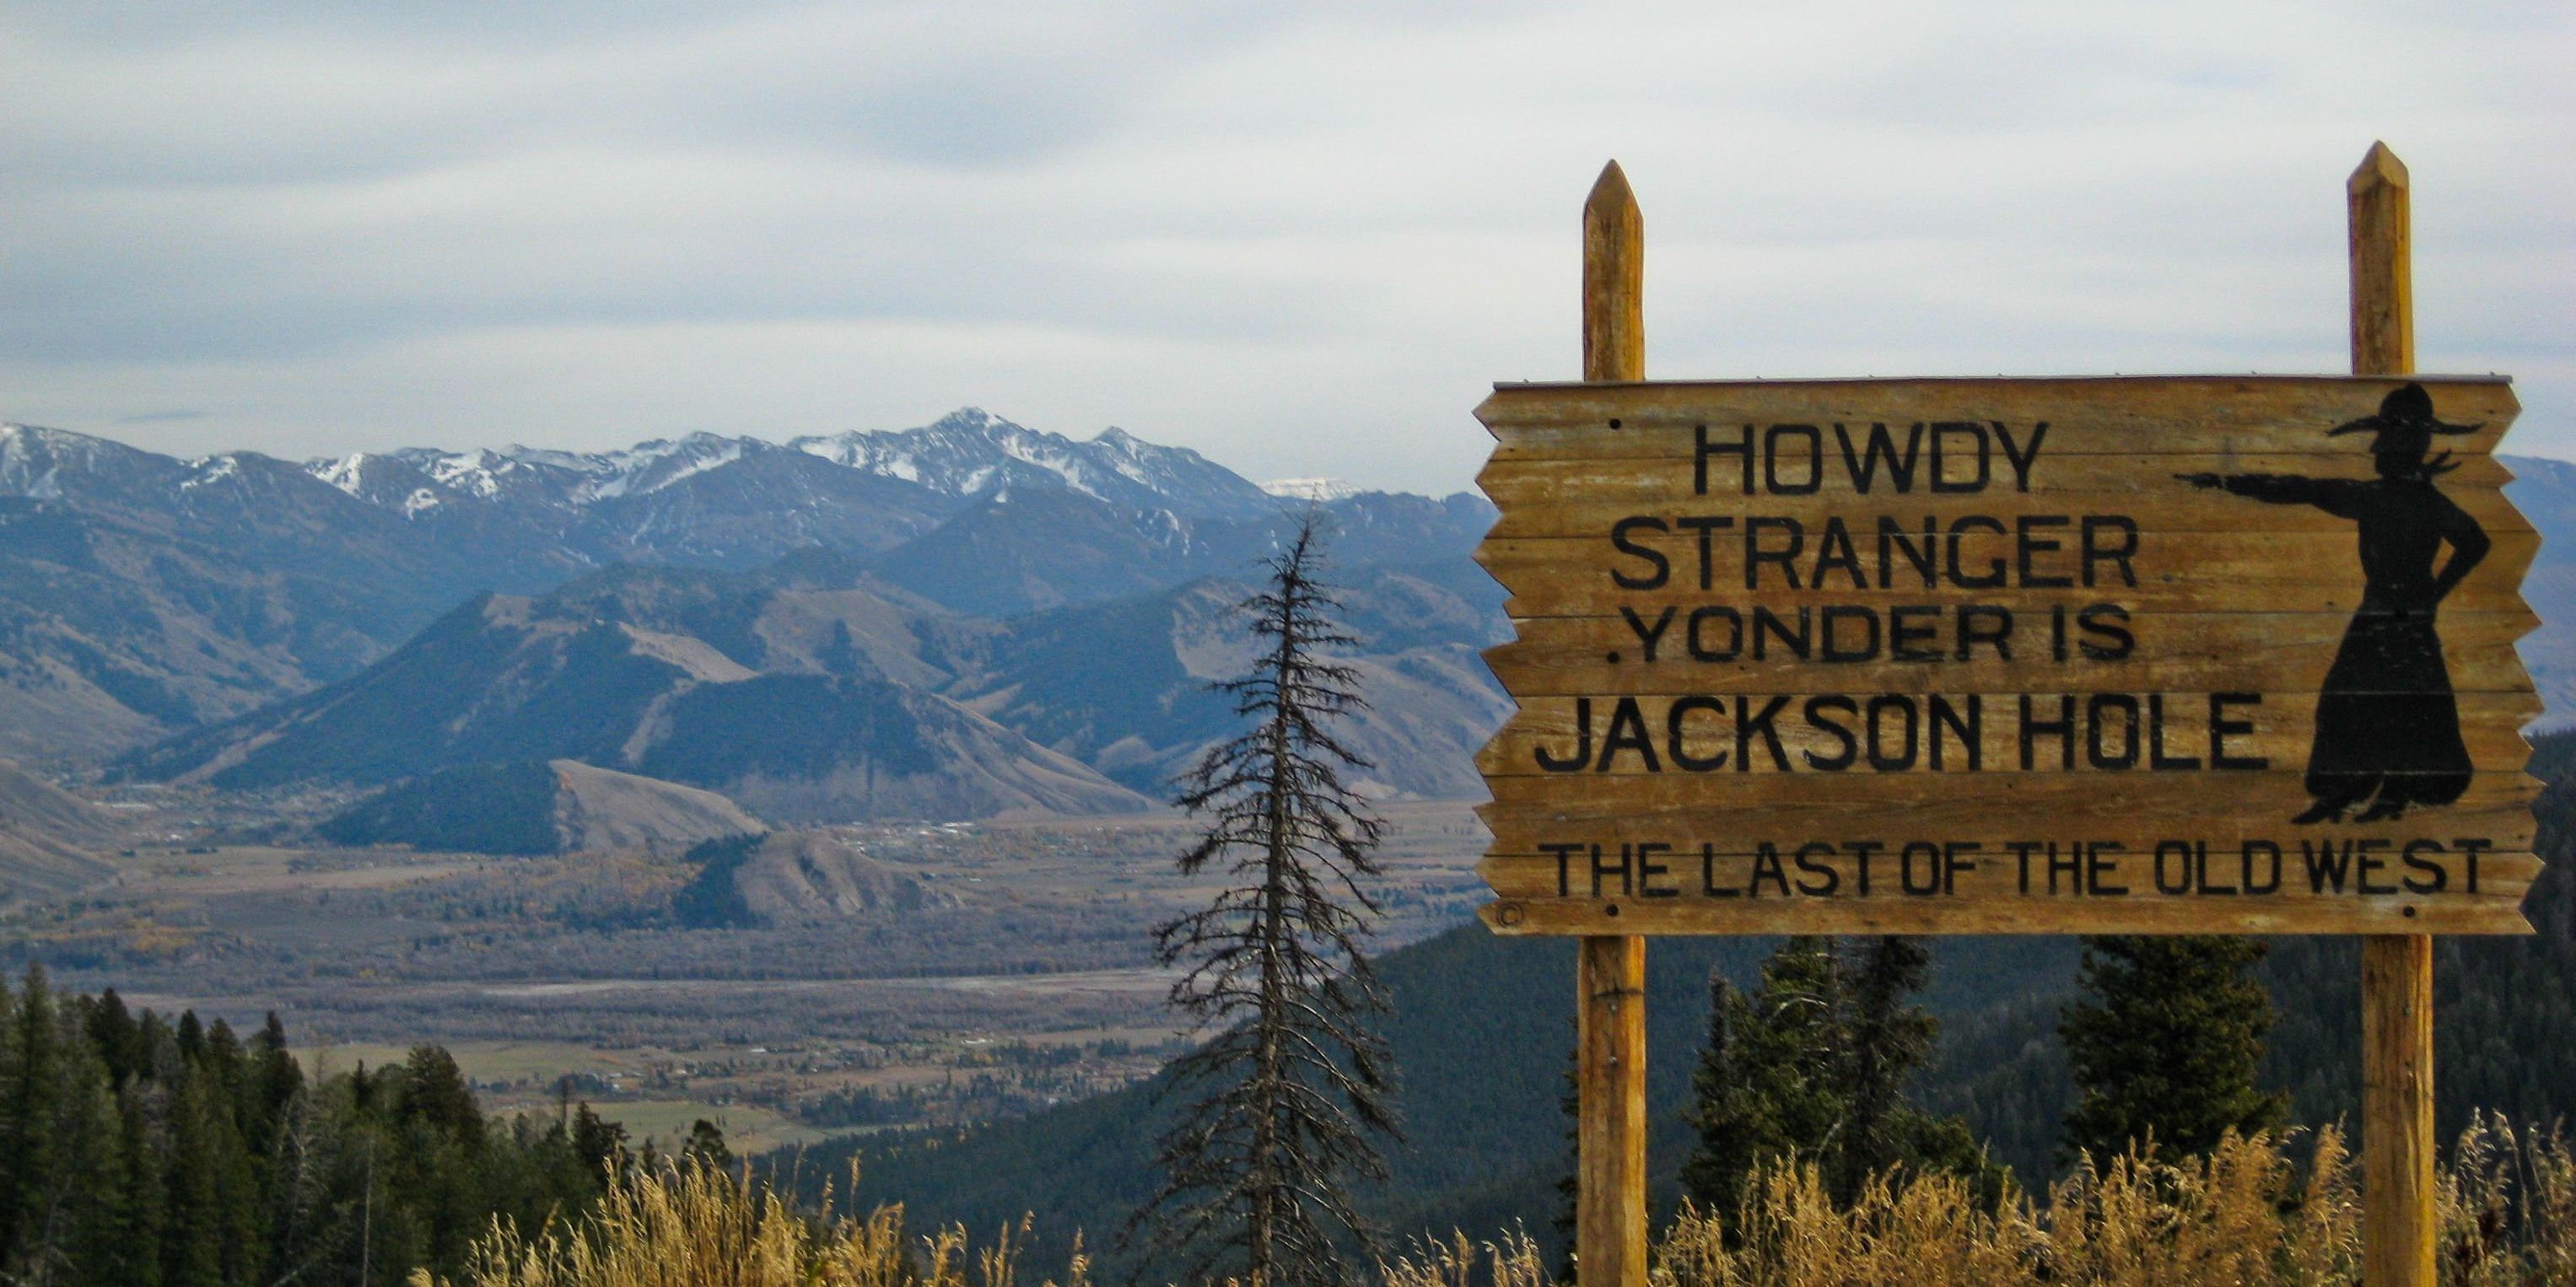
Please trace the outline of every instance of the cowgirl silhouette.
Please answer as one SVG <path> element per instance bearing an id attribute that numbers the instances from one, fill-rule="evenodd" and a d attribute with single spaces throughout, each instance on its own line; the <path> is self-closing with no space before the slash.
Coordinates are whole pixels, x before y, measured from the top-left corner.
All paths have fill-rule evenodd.
<path id="1" fill-rule="evenodd" d="M 2305 504 L 2355 522 L 2366 590 L 2322 685 L 2304 786 L 2315 802 L 2294 823 L 2340 822 L 2353 806 L 2370 801 L 2354 822 L 2400 817 L 2409 805 L 2448 805 L 2466 791 L 2472 772 L 2435 623 L 2436 607 L 2488 553 L 2491 542 L 2478 523 L 2435 487 L 2432 479 L 2455 468 L 2448 451 L 2431 455 L 2433 436 L 2466 434 L 2482 426 L 2440 423 L 2424 387 L 2411 382 L 2387 395 L 2376 415 L 2338 425 L 2329 436 L 2368 432 L 2377 476 L 2369 481 L 2258 474 L 2176 476 L 2194 485 L 2277 504 Z M 2452 553 L 2436 572 L 2433 561 L 2445 543 Z"/>

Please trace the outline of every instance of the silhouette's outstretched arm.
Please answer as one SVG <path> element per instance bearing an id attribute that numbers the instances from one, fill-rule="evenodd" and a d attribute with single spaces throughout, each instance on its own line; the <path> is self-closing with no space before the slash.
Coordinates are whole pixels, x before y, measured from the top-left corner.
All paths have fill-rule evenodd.
<path id="1" fill-rule="evenodd" d="M 2437 603 L 2446 597 L 2483 559 L 2491 548 L 2492 541 L 2474 518 L 2444 498 L 2444 508 L 2448 511 L 2441 519 L 2441 535 L 2454 552 L 2435 577 L 2434 598 Z"/>
<path id="2" fill-rule="evenodd" d="M 2198 473 L 2174 475 L 2180 480 L 2202 489 L 2216 489 L 2274 504 L 2305 504 L 2326 506 L 2341 480 L 2322 480 L 2296 475 Z"/>

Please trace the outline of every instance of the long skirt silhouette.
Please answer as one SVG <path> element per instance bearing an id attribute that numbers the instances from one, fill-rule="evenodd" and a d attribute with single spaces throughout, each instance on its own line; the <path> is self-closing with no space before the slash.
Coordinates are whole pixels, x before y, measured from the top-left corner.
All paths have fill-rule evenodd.
<path id="1" fill-rule="evenodd" d="M 2362 609 L 2350 623 L 2322 686 L 2304 787 L 2320 801 L 2348 807 L 2374 797 L 2389 806 L 2449 804 L 2459 798 L 2471 780 L 2472 765 L 2459 728 L 2458 712 L 2431 611 L 2393 612 Z"/>
<path id="2" fill-rule="evenodd" d="M 2316 806 L 2303 820 L 2339 817 L 2343 809 L 2372 799 L 2371 816 L 2393 816 L 2411 805 L 2447 805 L 2462 796 L 2473 774 L 2435 621 L 2437 603 L 2486 555 L 2491 543 L 2479 524 L 2420 473 L 2420 452 L 2411 460 L 2383 460 L 2383 477 L 2366 481 L 2283 475 L 2206 475 L 2191 481 L 2271 503 L 2309 505 L 2356 522 L 2358 554 L 2365 580 L 2364 596 L 2321 686 L 2305 785 Z M 2433 563 L 2447 542 L 2454 554 L 2438 574 Z"/>

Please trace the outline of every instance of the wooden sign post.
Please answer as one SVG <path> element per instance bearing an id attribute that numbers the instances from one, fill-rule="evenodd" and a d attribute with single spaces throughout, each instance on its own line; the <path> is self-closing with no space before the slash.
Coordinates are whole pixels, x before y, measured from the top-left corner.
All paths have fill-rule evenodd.
<path id="1" fill-rule="evenodd" d="M 1577 1262 L 1585 1284 L 1643 1285 L 1646 1277 L 1645 941 L 1639 935 L 1594 933 L 1581 939 L 1578 956 Z M 1631 382 L 1644 380 L 1642 215 L 1624 175 L 1614 160 L 1601 173 L 1585 205 L 1583 221 L 1583 374 L 1587 381 Z"/>
<path id="2" fill-rule="evenodd" d="M 2430 933 L 2527 933 L 2518 905 L 2537 871 L 2523 725 L 2541 709 L 2512 644 L 2536 623 L 2518 590 L 2539 538 L 2500 492 L 2508 474 L 2491 453 L 2518 408 L 2501 377 L 2411 377 L 2403 167 L 2377 147 L 2351 182 L 2354 376 L 1653 382 L 1643 380 L 1642 219 L 1615 163 L 1600 176 L 1584 214 L 1584 383 L 1499 385 L 1477 412 L 1498 443 L 1479 481 L 1501 512 L 1477 557 L 1507 589 L 1516 638 L 1486 656 L 1519 709 L 1481 754 L 1493 841 L 1480 870 L 1499 898 L 1480 913 L 1497 933 L 1580 935 L 1578 1270 L 1585 1287 L 1632 1287 L 1645 1281 L 1643 937 L 1655 933 L 2333 933 L 2365 935 L 2365 1173 L 2371 1287 L 2431 1287 Z"/>
<path id="3" fill-rule="evenodd" d="M 2431 937 L 2417 933 L 2370 935 L 2363 940 L 2363 1093 L 2362 1097 L 2365 1287 L 2436 1287 Z M 2411 226 L 2406 168 L 2383 143 L 2375 143 L 2347 183 L 2352 372 L 2356 375 L 2410 375 L 2414 370 L 2411 276 Z"/>

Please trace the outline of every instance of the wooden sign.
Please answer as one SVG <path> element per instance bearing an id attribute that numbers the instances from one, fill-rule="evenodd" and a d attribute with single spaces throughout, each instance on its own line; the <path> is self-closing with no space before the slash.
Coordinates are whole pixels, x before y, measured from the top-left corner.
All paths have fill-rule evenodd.
<path id="1" fill-rule="evenodd" d="M 1504 384 L 1476 412 L 1498 441 L 1480 482 L 1502 512 L 1478 558 L 1506 588 L 1518 638 L 1486 655 L 1520 709 L 1479 757 L 1490 790 L 1487 924 L 1503 933 L 2526 932 L 2518 904 L 2537 871 L 2523 725 L 2541 710 L 2512 644 L 2537 623 L 2517 592 L 2539 538 L 2499 490 L 2510 474 L 2491 454 L 2518 408 L 2502 378 L 2185 378 Z"/>

